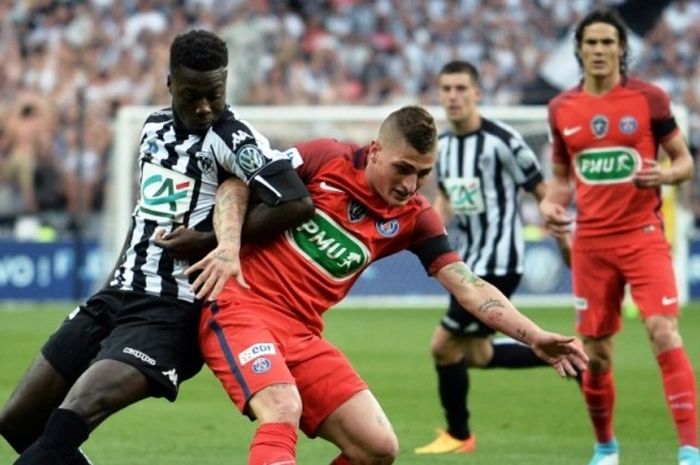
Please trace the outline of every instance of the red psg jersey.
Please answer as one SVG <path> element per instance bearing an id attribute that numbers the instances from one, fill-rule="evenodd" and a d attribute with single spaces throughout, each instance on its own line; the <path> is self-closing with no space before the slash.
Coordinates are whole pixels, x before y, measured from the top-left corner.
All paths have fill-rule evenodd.
<path id="1" fill-rule="evenodd" d="M 669 98 L 662 90 L 646 82 L 631 78 L 623 78 L 622 82 L 601 97 L 586 93 L 581 85 L 557 96 L 549 105 L 549 123 L 553 140 L 553 162 L 567 166 L 575 175 L 576 197 L 578 208 L 576 238 L 583 239 L 627 232 L 648 225 L 661 226 L 662 221 L 659 211 L 661 204 L 660 189 L 638 189 L 632 182 L 632 175 L 642 167 L 642 160 L 656 160 L 659 143 L 676 135 L 678 128 L 670 110 Z"/>
<path id="2" fill-rule="evenodd" d="M 272 304 L 269 311 L 279 311 L 292 315 L 320 333 L 322 327 L 322 313 L 345 297 L 363 270 L 373 261 L 405 249 L 413 250 L 431 275 L 447 264 L 459 261 L 459 256 L 450 249 L 441 220 L 424 197 L 418 193 L 403 207 L 390 207 L 370 188 L 364 173 L 368 150 L 328 139 L 319 139 L 300 144 L 287 152 L 298 173 L 307 185 L 317 210 L 312 219 L 260 247 L 253 244 L 245 245 L 241 252 L 242 270 L 251 289 L 245 290 L 233 285 L 227 286 L 225 293 L 241 301 L 262 299 Z"/>

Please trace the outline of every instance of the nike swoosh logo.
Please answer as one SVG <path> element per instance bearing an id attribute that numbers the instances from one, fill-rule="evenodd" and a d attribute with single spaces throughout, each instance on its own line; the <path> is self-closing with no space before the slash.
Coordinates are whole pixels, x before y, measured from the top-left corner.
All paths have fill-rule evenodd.
<path id="1" fill-rule="evenodd" d="M 677 298 L 675 297 L 668 297 L 664 296 L 663 298 L 662 296 L 661 303 L 664 307 L 665 306 L 671 305 L 677 302 Z"/>
<path id="2" fill-rule="evenodd" d="M 685 392 L 681 393 L 667 396 L 669 401 L 674 401 L 683 397 L 686 397 L 691 395 L 691 393 L 689 392 Z"/>
<path id="3" fill-rule="evenodd" d="M 344 191 L 336 187 L 330 185 L 324 181 L 320 182 L 320 187 L 324 190 L 332 192 L 335 192 L 344 193 Z"/>
<path id="4" fill-rule="evenodd" d="M 572 135 L 580 131 L 581 130 L 581 126 L 575 126 L 577 127 L 565 128 L 564 128 L 562 132 L 564 137 L 567 137 Z"/>

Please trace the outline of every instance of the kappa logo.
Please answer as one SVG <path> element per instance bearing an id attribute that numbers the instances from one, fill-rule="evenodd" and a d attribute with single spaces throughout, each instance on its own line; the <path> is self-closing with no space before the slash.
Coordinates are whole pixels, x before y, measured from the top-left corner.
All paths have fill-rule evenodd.
<path id="1" fill-rule="evenodd" d="M 573 127 L 565 127 L 562 132 L 562 133 L 564 137 L 568 137 L 579 132 L 582 128 L 581 126 L 575 126 Z"/>
<path id="2" fill-rule="evenodd" d="M 357 223 L 361 221 L 366 217 L 368 212 L 367 208 L 363 205 L 359 203 L 354 200 L 349 202 L 347 209 L 347 214 L 348 220 L 352 223 Z"/>
<path id="3" fill-rule="evenodd" d="M 235 151 L 239 144 L 253 138 L 251 134 L 242 130 L 237 130 L 231 134 L 232 140 L 232 150 Z"/>
<path id="4" fill-rule="evenodd" d="M 138 350 L 128 347 L 123 348 L 123 353 L 131 355 L 144 362 L 152 366 L 156 366 L 156 361 L 152 358 L 146 354 Z"/>
<path id="5" fill-rule="evenodd" d="M 167 377 L 172 384 L 177 387 L 178 379 L 178 375 L 176 369 L 173 368 L 173 369 L 165 371 L 162 372 L 163 375 Z"/>

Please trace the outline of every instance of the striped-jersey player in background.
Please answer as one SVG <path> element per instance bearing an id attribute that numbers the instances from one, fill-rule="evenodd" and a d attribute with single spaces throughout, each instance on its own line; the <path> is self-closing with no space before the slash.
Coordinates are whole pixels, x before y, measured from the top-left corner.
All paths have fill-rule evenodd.
<path id="1" fill-rule="evenodd" d="M 523 273 L 524 240 L 519 209 L 521 189 L 531 192 L 539 202 L 547 192 L 537 157 L 516 130 L 500 122 L 482 117 L 477 106 L 480 96 L 480 76 L 475 66 L 469 62 L 453 61 L 443 66 L 438 78 L 439 99 L 451 128 L 440 136 L 436 169 L 438 192 L 434 205 L 446 225 L 454 218 L 453 241 L 462 259 L 476 275 L 495 286 L 509 299 L 518 286 Z M 450 296 L 449 308 L 434 333 L 431 343 L 431 351 L 437 372 L 439 397 L 447 422 L 447 429 L 437 429 L 437 437 L 425 446 L 414 449 L 417 454 L 467 453 L 475 450 L 476 440 L 470 429 L 468 404 L 469 380 L 468 367 L 487 368 L 526 368 L 546 365 L 529 347 L 511 339 L 491 339 L 494 330 L 461 307 L 454 297 Z"/>

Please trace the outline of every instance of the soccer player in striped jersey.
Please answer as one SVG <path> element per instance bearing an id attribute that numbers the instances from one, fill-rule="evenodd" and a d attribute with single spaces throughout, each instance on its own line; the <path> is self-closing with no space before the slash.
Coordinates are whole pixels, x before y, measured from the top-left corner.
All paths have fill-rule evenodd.
<path id="1" fill-rule="evenodd" d="M 191 289 L 190 279 L 185 273 L 190 261 L 185 257 L 177 257 L 157 246 L 158 239 L 171 246 L 194 240 L 195 248 L 210 250 L 217 242 L 212 229 L 221 214 L 231 215 L 229 229 L 219 236 L 216 260 L 223 275 L 234 276 L 244 286 L 238 260 L 242 223 L 250 195 L 262 201 L 250 212 L 243 232 L 253 237 L 289 227 L 309 217 L 314 211 L 308 192 L 284 155 L 271 149 L 267 140 L 225 104 L 228 53 L 225 43 L 210 32 L 195 30 L 176 37 L 171 46 L 168 85 L 172 98 L 172 107 L 150 114 L 143 127 L 139 149 L 140 191 L 125 245 L 111 280 L 84 304 L 76 308 L 50 338 L 0 414 L 0 432 L 20 455 L 15 464 L 61 464 L 84 465 L 90 462 L 78 450 L 91 431 L 113 413 L 147 397 L 164 397 L 174 402 L 180 383 L 198 373 L 202 363 L 197 344 L 197 328 L 201 304 Z"/>
<path id="2" fill-rule="evenodd" d="M 533 193 L 539 202 L 544 196 L 546 188 L 537 157 L 516 130 L 500 122 L 482 117 L 477 106 L 480 96 L 480 82 L 478 70 L 470 62 L 452 61 L 442 67 L 438 80 L 439 98 L 451 126 L 450 130 L 440 136 L 436 172 L 439 190 L 434 205 L 446 225 L 456 217 L 456 241 L 460 256 L 476 275 L 498 288 L 505 296 L 510 297 L 520 282 L 523 271 L 524 242 L 519 209 L 520 189 Z M 526 368 L 545 365 L 529 347 L 511 339 L 492 340 L 493 329 L 462 308 L 457 300 L 451 296 L 448 310 L 435 331 L 431 343 L 431 350 L 437 371 L 439 396 L 447 422 L 446 430 L 438 429 L 436 438 L 425 446 L 414 449 L 417 454 L 464 453 L 475 451 L 475 437 L 470 431 L 468 402 L 469 380 L 468 367 L 487 368 Z"/>
<path id="3" fill-rule="evenodd" d="M 682 341 L 678 326 L 679 303 L 669 244 L 664 235 L 661 211 L 661 185 L 678 185 L 692 177 L 693 159 L 671 111 L 669 96 L 658 87 L 627 75 L 628 38 L 626 26 L 615 10 L 594 10 L 582 19 L 575 31 L 576 55 L 583 72 L 583 79 L 577 86 L 560 94 L 549 103 L 549 121 L 553 142 L 553 177 L 551 188 L 540 208 L 553 235 L 568 236 L 572 219 L 565 209 L 575 196 L 577 208 L 576 228 L 572 244 L 572 279 L 577 320 L 575 324 L 590 358 L 589 369 L 582 377 L 583 392 L 596 439 L 594 454 L 588 465 L 619 465 L 619 447 L 614 432 L 613 417 L 616 393 L 613 375 L 614 336 L 620 329 L 620 316 L 625 284 L 629 284 L 632 296 L 639 309 L 661 376 L 666 400 L 675 426 L 679 448 L 678 465 L 699 465 L 697 392 L 695 374 Z M 663 148 L 671 161 L 666 167 L 658 162 L 658 147 Z"/>
<path id="4" fill-rule="evenodd" d="M 374 261 L 406 249 L 414 253 L 428 272 L 458 299 L 463 307 L 531 347 L 563 376 L 575 374 L 575 368 L 583 368 L 585 358 L 577 340 L 542 330 L 515 309 L 499 290 L 475 276 L 450 247 L 441 219 L 418 190 L 434 166 L 437 134 L 432 116 L 421 107 L 408 106 L 391 113 L 380 127 L 378 138 L 363 147 L 324 138 L 300 143 L 286 153 L 308 187 L 317 210 L 310 220 L 263 244 L 248 244 L 241 250 L 241 262 L 249 279 L 249 290 L 231 279 L 213 303 L 203 311 L 200 326 L 200 343 L 205 360 L 241 412 L 260 421 L 250 446 L 248 465 L 294 465 L 298 428 L 311 437 L 321 437 L 335 444 L 340 452 L 331 465 L 369 464 L 388 465 L 394 462 L 399 448 L 393 428 L 373 394 L 342 353 L 323 337 L 323 314 L 345 296 L 364 270 Z M 198 277 L 193 286 L 206 294 L 206 283 L 214 277 L 214 273 Z M 209 267 L 204 259 L 189 270 Z M 224 225 L 216 226 L 217 236 Z"/>

